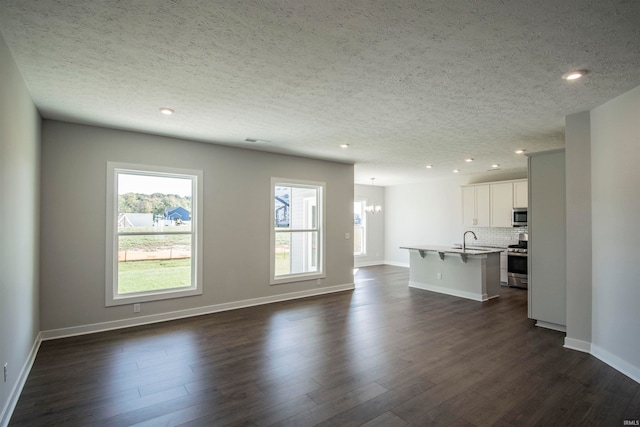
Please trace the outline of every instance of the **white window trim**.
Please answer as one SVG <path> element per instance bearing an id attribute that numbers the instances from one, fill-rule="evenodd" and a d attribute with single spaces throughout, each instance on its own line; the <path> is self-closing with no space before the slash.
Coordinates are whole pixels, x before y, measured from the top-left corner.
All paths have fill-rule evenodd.
<path id="1" fill-rule="evenodd" d="M 203 293 L 202 281 L 203 235 L 202 229 L 203 209 L 203 171 L 160 166 L 114 162 L 107 162 L 106 215 L 106 262 L 105 303 L 106 307 L 199 295 Z M 160 175 L 165 174 L 192 179 L 192 204 L 191 221 L 193 233 L 192 238 L 192 247 L 191 270 L 192 283 L 190 287 L 169 289 L 141 293 L 117 294 L 117 268 L 117 223 L 118 213 L 117 172 L 125 172 L 146 173 L 150 175 Z"/>
<path id="2" fill-rule="evenodd" d="M 363 207 L 362 214 L 365 223 L 364 227 L 363 246 L 363 252 L 356 254 L 354 252 L 354 257 L 358 258 L 359 257 L 367 257 L 367 238 L 368 230 L 367 221 L 368 223 L 367 213 Z M 364 198 L 355 198 L 353 202 L 362 202 L 365 207 L 368 203 L 368 199 Z"/>
<path id="3" fill-rule="evenodd" d="M 325 269 L 325 257 L 326 253 L 325 236 L 325 215 L 326 211 L 325 204 L 326 183 L 322 182 L 283 178 L 272 177 L 270 191 L 270 285 L 274 285 L 286 283 L 306 281 L 326 278 Z M 305 273 L 291 274 L 284 276 L 275 277 L 275 239 L 276 233 L 274 225 L 275 223 L 275 188 L 276 184 L 285 186 L 290 185 L 303 187 L 306 186 L 319 189 L 319 199 L 320 207 L 317 220 L 318 228 L 318 243 L 320 247 L 318 263 L 318 271 L 310 273 Z"/>

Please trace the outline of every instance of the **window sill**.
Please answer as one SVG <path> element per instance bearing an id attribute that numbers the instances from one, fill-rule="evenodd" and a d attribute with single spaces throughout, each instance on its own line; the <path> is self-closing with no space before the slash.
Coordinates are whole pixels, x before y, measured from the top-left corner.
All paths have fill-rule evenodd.
<path id="1" fill-rule="evenodd" d="M 111 300 L 107 300 L 105 305 L 108 307 L 113 306 L 127 305 L 137 303 L 150 302 L 185 297 L 202 295 L 202 289 L 187 288 L 183 290 L 178 290 L 172 289 L 164 291 L 159 291 L 141 294 L 141 293 L 126 295 L 119 295 Z"/>

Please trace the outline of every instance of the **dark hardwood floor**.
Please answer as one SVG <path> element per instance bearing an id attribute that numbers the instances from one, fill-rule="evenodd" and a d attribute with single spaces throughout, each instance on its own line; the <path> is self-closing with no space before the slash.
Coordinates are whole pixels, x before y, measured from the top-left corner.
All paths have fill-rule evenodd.
<path id="1" fill-rule="evenodd" d="M 500 298 L 483 303 L 408 288 L 408 269 L 381 265 L 359 270 L 354 291 L 243 309 L 141 327 L 43 342 L 12 419 L 10 426 L 174 426 L 270 425 L 285 426 L 380 426 L 429 425 L 482 426 L 573 425 L 622 426 L 624 420 L 640 420 L 640 385 L 592 356 L 562 348 L 564 334 L 535 327 L 527 317 L 526 290 L 503 288 Z"/>

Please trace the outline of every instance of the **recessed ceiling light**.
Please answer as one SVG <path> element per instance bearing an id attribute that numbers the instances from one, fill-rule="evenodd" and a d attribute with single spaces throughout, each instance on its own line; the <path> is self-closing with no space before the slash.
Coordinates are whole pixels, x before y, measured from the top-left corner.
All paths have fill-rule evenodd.
<path id="1" fill-rule="evenodd" d="M 587 70 L 575 70 L 565 73 L 562 77 L 562 79 L 570 81 L 578 79 L 587 74 Z"/>
<path id="2" fill-rule="evenodd" d="M 495 169 L 495 168 L 499 168 L 500 165 L 498 164 L 492 164 L 491 167 Z"/>
<path id="3" fill-rule="evenodd" d="M 475 159 L 471 158 L 467 158 L 466 160 L 465 158 L 465 162 L 469 163 L 473 161 Z"/>
<path id="4" fill-rule="evenodd" d="M 452 173 L 458 173 L 461 171 L 457 169 L 456 169 L 452 171 L 454 172 Z"/>
<path id="5" fill-rule="evenodd" d="M 433 165 L 429 164 L 430 165 L 426 165 L 427 170 L 428 169 L 432 169 L 433 167 Z"/>
<path id="6" fill-rule="evenodd" d="M 162 114 L 167 115 L 172 115 L 174 112 L 174 110 L 170 108 L 164 107 L 163 107 L 159 109 Z"/>
<path id="7" fill-rule="evenodd" d="M 349 144 L 340 144 L 340 148 L 345 149 L 349 147 Z"/>
<path id="8" fill-rule="evenodd" d="M 519 149 L 514 152 L 517 154 L 522 154 L 527 151 L 524 149 Z"/>

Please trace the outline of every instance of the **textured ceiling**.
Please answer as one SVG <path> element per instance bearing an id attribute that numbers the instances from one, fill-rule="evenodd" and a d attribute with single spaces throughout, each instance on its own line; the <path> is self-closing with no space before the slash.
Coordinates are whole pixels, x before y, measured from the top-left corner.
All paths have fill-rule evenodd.
<path id="1" fill-rule="evenodd" d="M 0 0 L 0 31 L 11 50 L 37 106 L 44 118 L 113 127 L 261 150 L 301 155 L 354 163 L 357 182 L 390 185 L 452 175 L 451 170 L 458 167 L 463 175 L 485 172 L 492 163 L 500 163 L 502 171 L 522 171 L 526 160 L 513 152 L 520 147 L 532 152 L 564 146 L 564 116 L 592 108 L 640 84 L 640 1 L 570 0 L 460 0 L 438 1 L 253 0 L 229 1 Z M 561 80 L 562 74 L 573 69 L 588 69 L 587 77 L 571 83 Z M 157 109 L 167 106 L 176 110 L 174 116 L 162 116 Z M 271 141 L 251 144 L 246 138 Z M 342 142 L 350 145 L 348 149 L 338 148 Z"/>

